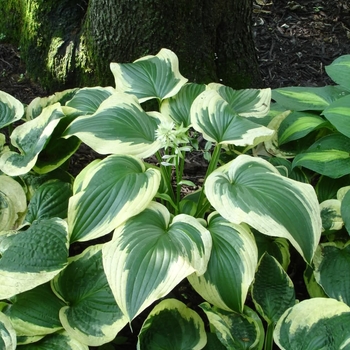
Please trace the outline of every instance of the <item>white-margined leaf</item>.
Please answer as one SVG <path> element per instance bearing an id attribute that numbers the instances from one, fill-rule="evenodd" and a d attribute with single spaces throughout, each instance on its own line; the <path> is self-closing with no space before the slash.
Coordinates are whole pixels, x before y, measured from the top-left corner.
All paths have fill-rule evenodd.
<path id="1" fill-rule="evenodd" d="M 58 331 L 58 332 L 48 335 L 42 339 L 34 343 L 30 343 L 25 345 L 21 345 L 20 349 L 23 350 L 54 350 L 89 350 L 89 347 L 87 345 L 83 344 L 76 339 L 71 337 L 66 331 Z"/>
<path id="2" fill-rule="evenodd" d="M 208 85 L 208 89 L 212 89 L 217 91 L 222 98 L 228 103 L 231 108 L 233 112 L 243 117 L 263 118 L 267 115 L 270 109 L 271 95 L 271 88 L 261 89 L 247 89 L 235 90 L 230 87 L 220 84 L 216 83 L 212 83 Z"/>
<path id="3" fill-rule="evenodd" d="M 26 215 L 25 220 L 26 222 L 31 223 L 37 219 L 44 218 L 48 218 L 59 217 L 63 219 L 67 218 L 68 205 L 68 201 L 72 194 L 72 184 L 57 180 L 51 180 L 41 185 L 36 191 L 30 201 Z"/>
<path id="4" fill-rule="evenodd" d="M 206 345 L 207 339 L 203 321 L 197 313 L 178 300 L 174 299 L 165 299 L 155 306 L 149 314 L 143 324 L 140 332 L 138 336 L 137 350 L 160 349 L 187 349 L 200 350 Z"/>
<path id="5" fill-rule="evenodd" d="M 212 237 L 213 245 L 211 254 L 206 272 L 200 276 L 193 274 L 188 277 L 188 279 L 194 288 L 205 300 L 219 308 L 230 311 L 242 312 L 245 301 L 251 282 L 253 281 L 258 261 L 258 252 L 254 237 L 247 226 L 233 224 L 224 219 L 217 213 L 212 213 L 208 218 L 208 224 L 207 228 L 210 232 Z"/>
<path id="6" fill-rule="evenodd" d="M 3 153 L 0 159 L 0 170 L 11 176 L 16 176 L 25 174 L 34 166 L 39 154 L 43 149 L 50 138 L 55 128 L 61 119 L 65 117 L 65 116 L 59 103 L 56 103 L 45 108 L 42 113 L 38 117 L 15 128 L 10 137 L 12 145 L 16 147 L 20 150 L 20 153 L 9 151 Z"/>
<path id="7" fill-rule="evenodd" d="M 98 346 L 106 343 L 112 341 L 120 330 L 127 324 L 127 320 L 116 303 L 103 269 L 102 260 L 102 245 L 89 246 L 83 253 L 70 259 L 67 267 L 58 275 L 52 280 L 52 287 L 54 291 L 67 305 L 62 307 L 60 311 L 59 316 L 63 326 L 71 337 L 78 340 L 82 343 L 91 346 Z"/>
<path id="8" fill-rule="evenodd" d="M 14 329 L 10 320 L 4 313 L 0 312 L 0 348 L 3 350 L 15 350 L 17 346 L 17 342 L 16 333 Z"/>
<path id="9" fill-rule="evenodd" d="M 341 201 L 337 199 L 331 199 L 323 201 L 320 205 L 320 210 L 322 222 L 322 231 L 336 230 L 340 230 L 343 227 L 344 223 L 341 214 Z"/>
<path id="10" fill-rule="evenodd" d="M 24 107 L 22 103 L 11 95 L 3 91 L 0 91 L 0 129 L 15 122 L 16 121 L 22 118 L 24 114 Z"/>
<path id="11" fill-rule="evenodd" d="M 193 102 L 197 96 L 205 90 L 206 86 L 202 84 L 189 83 L 184 85 L 176 95 L 167 99 L 163 100 L 161 104 L 160 111 L 163 114 L 169 116 L 174 120 L 177 125 L 182 125 L 185 127 L 189 127 L 191 123 L 190 110 Z"/>
<path id="12" fill-rule="evenodd" d="M 83 114 L 88 114 L 90 115 L 96 112 L 102 102 L 105 100 L 115 92 L 115 89 L 111 87 L 95 87 L 86 87 L 78 90 L 74 96 L 64 105 L 75 109 L 79 111 Z"/>
<path id="13" fill-rule="evenodd" d="M 299 182 L 285 177 L 279 174 L 278 170 L 265 160 L 245 155 L 241 155 L 232 161 L 220 167 L 208 176 L 205 187 L 206 194 L 213 207 L 225 218 L 231 222 L 237 224 L 244 222 L 264 234 L 271 236 L 287 238 L 307 262 L 311 262 L 321 235 L 322 224 L 319 209 L 319 204 L 314 190 L 311 185 Z"/>
<path id="14" fill-rule="evenodd" d="M 143 102 L 153 98 L 156 98 L 161 100 L 175 95 L 188 80 L 179 73 L 179 64 L 177 56 L 172 51 L 162 48 L 156 56 L 150 55 L 141 58 L 131 63 L 111 63 L 110 68 L 114 76 L 117 91 L 129 93 L 137 96 L 140 102 Z"/>
<path id="15" fill-rule="evenodd" d="M 131 320 L 147 307 L 160 298 L 168 294 L 179 282 L 192 273 L 204 274 L 210 255 L 212 241 L 209 231 L 200 224 L 194 217 L 183 214 L 175 216 L 172 221 L 168 210 L 161 204 L 152 202 L 144 211 L 128 220 L 114 231 L 113 240 L 105 244 L 103 251 L 103 262 L 106 275 L 116 300 L 121 309 Z"/>
<path id="16" fill-rule="evenodd" d="M 326 72 L 331 79 L 338 84 L 346 88 L 350 91 L 350 55 L 342 55 L 333 61 L 330 65 L 326 66 L 325 67 Z"/>
<path id="17" fill-rule="evenodd" d="M 202 133 L 206 140 L 222 144 L 233 144 L 237 146 L 253 146 L 258 144 L 271 138 L 274 133 L 274 131 L 264 126 L 262 126 L 248 119 L 237 114 L 225 100 L 220 95 L 216 90 L 206 90 L 199 95 L 194 101 L 191 108 L 191 121 L 194 129 Z"/>
<path id="18" fill-rule="evenodd" d="M 19 294 L 9 300 L 12 302 L 2 310 L 10 319 L 18 337 L 23 337 L 42 336 L 53 333 L 63 328 L 59 318 L 59 310 L 65 305 L 63 301 L 58 298 L 53 292 L 49 282 Z"/>
<path id="19" fill-rule="evenodd" d="M 314 263 L 314 273 L 316 281 L 323 289 L 327 296 L 341 301 L 350 306 L 350 245 L 348 244 L 342 247 L 341 245 L 333 242 L 324 243 L 319 246 L 317 258 Z"/>
<path id="20" fill-rule="evenodd" d="M 264 328 L 261 320 L 255 311 L 254 311 L 247 306 L 245 306 L 242 313 L 231 312 L 210 306 L 206 301 L 205 303 L 200 304 L 200 306 L 208 317 L 210 324 L 213 327 L 218 338 L 225 347 L 225 349 L 240 350 L 262 350 L 264 342 Z"/>
<path id="21" fill-rule="evenodd" d="M 67 224 L 63 219 L 56 218 L 44 219 L 35 221 L 28 229 L 0 236 L 0 253 L 1 257 L 0 262 L 0 299 L 5 299 L 33 288 L 50 280 L 62 270 L 66 266 L 68 257 L 68 235 Z"/>
<path id="22" fill-rule="evenodd" d="M 15 229 L 21 224 L 25 211 L 27 207 L 26 195 L 23 188 L 17 181 L 10 177 L 6 175 L 0 175 L 0 231 L 4 231 L 8 230 Z"/>
<path id="23" fill-rule="evenodd" d="M 272 99 L 287 109 L 294 111 L 309 111 L 313 110 L 318 111 L 322 111 L 332 103 L 332 102 L 348 93 L 344 88 L 336 86 L 332 86 L 328 85 L 323 87 L 289 87 L 274 89 L 272 92 Z"/>
<path id="24" fill-rule="evenodd" d="M 158 169 L 152 168 L 147 169 L 140 159 L 130 156 L 116 155 L 112 155 L 98 162 L 95 162 L 89 166 L 87 171 L 83 171 L 76 179 L 78 185 L 74 184 L 73 187 L 74 195 L 70 198 L 68 210 L 68 223 L 71 242 L 88 240 L 100 237 L 107 234 L 129 218 L 137 214 L 147 207 L 157 192 L 160 182 L 160 173 Z"/>
<path id="25" fill-rule="evenodd" d="M 156 139 L 155 131 L 157 130 L 158 124 L 161 117 L 160 113 L 154 112 L 146 113 L 141 107 L 136 97 L 125 93 L 114 93 L 103 102 L 93 115 L 87 115 L 76 118 L 68 127 L 64 134 L 65 137 L 76 136 L 97 152 L 101 154 L 125 154 L 134 155 L 143 158 L 150 156 L 156 152 L 162 146 Z"/>
<path id="26" fill-rule="evenodd" d="M 344 135 L 335 133 L 324 136 L 315 142 L 306 150 L 296 155 L 293 161 L 293 167 L 304 167 L 312 170 L 320 174 L 333 178 L 338 178 L 348 174 L 350 174 L 350 155 L 349 151 L 350 147 L 350 139 Z"/>
<path id="27" fill-rule="evenodd" d="M 345 304 L 334 299 L 328 298 L 313 298 L 305 300 L 286 310 L 277 323 L 274 333 L 274 340 L 280 349 L 286 350 L 305 349 L 348 349 L 350 342 L 350 328 L 346 326 L 350 323 L 350 308 Z"/>

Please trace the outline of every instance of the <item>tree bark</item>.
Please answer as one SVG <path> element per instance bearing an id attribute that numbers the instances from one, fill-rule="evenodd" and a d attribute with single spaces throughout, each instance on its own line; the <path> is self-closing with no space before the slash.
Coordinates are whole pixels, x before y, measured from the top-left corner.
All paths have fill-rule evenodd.
<path id="1" fill-rule="evenodd" d="M 106 85 L 114 85 L 114 79 L 109 68 L 110 62 L 131 62 L 143 56 L 157 54 L 161 48 L 169 48 L 179 56 L 180 72 L 191 81 L 200 83 L 221 82 L 234 88 L 261 87 L 262 83 L 258 66 L 254 44 L 250 28 L 252 4 L 251 0 L 126 0 L 48 0 L 44 1 L 34 0 L 20 0 L 26 2 L 26 7 L 21 45 L 24 59 L 29 74 L 39 79 L 44 88 L 51 92 L 77 86 Z"/>

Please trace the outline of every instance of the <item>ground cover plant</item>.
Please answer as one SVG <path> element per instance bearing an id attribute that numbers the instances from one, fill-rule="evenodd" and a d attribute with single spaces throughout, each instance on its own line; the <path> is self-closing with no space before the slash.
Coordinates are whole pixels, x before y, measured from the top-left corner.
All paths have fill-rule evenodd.
<path id="1" fill-rule="evenodd" d="M 1 92 L 1 129 L 9 129 L 10 143 L 3 134 L 0 143 L 1 196 L 0 283 L 2 339 L 4 348 L 60 348 L 85 349 L 119 341 L 118 333 L 140 315 L 146 312 L 136 346 L 141 349 L 272 349 L 274 343 L 282 349 L 311 348 L 348 348 L 350 333 L 345 327 L 350 317 L 349 260 L 349 127 L 346 121 L 350 113 L 350 56 L 342 56 L 327 67 L 327 73 L 336 85 L 317 88 L 291 88 L 234 90 L 221 84 L 200 85 L 189 82 L 180 73 L 176 54 L 164 48 L 156 56 L 147 56 L 128 64 L 111 63 L 111 71 L 115 78 L 115 87 L 95 87 L 66 90 L 45 98 L 36 98 L 25 108 L 22 103 L 7 93 Z M 67 165 L 82 142 L 102 156 L 90 163 L 74 178 L 67 170 Z M 196 184 L 184 178 L 185 163 L 192 152 L 202 152 L 207 164 L 203 184 Z M 297 302 L 292 279 L 287 272 L 295 257 L 303 262 L 305 282 L 310 298 Z M 185 278 L 203 301 L 195 310 L 172 296 L 172 292 Z M 183 188 L 191 189 L 184 196 Z"/>

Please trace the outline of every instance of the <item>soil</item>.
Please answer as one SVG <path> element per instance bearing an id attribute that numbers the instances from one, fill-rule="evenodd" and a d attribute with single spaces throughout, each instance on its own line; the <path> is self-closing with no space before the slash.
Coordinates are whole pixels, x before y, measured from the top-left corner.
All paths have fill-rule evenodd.
<path id="1" fill-rule="evenodd" d="M 284 0 L 254 0 L 254 8 L 252 20 L 252 29 L 262 77 L 266 87 L 276 88 L 287 86 L 323 86 L 332 83 L 325 71 L 325 67 L 338 57 L 345 54 L 350 54 L 350 0 L 335 0 L 331 1 L 311 0 L 290 1 Z M 21 60 L 21 53 L 19 49 L 2 41 L 0 45 L 0 90 L 8 92 L 25 104 L 29 104 L 35 97 L 48 95 L 39 85 L 27 78 L 25 66 Z M 82 146 L 72 160 L 73 175 L 77 173 L 97 155 L 88 148 Z M 198 296 L 192 294 L 191 290 L 186 283 L 182 283 L 175 292 L 175 297 L 189 304 L 198 304 Z M 134 343 L 142 317 L 137 320 L 133 321 L 134 334 L 131 334 L 128 327 L 121 333 L 128 338 L 128 344 Z M 190 180 L 195 176 L 196 170 L 192 168 L 187 175 Z M 192 159 L 191 163 L 201 167 L 201 160 Z M 300 299 L 304 291 L 301 286 L 296 296 Z M 188 300 L 182 300 L 185 294 Z M 123 346 L 118 349 L 128 349 Z"/>

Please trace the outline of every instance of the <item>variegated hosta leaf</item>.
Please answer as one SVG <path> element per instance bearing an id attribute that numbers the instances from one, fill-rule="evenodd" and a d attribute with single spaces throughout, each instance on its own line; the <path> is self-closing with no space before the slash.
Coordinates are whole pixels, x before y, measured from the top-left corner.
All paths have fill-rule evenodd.
<path id="1" fill-rule="evenodd" d="M 1 257 L 0 262 L 0 299 L 4 299 L 9 298 L 19 293 L 29 290 L 50 280 L 66 266 L 68 257 L 68 240 L 67 225 L 64 220 L 57 218 L 45 219 L 35 221 L 27 230 L 0 236 L 0 253 Z"/>
<path id="2" fill-rule="evenodd" d="M 330 65 L 326 66 L 325 67 L 326 73 L 330 76 L 333 81 L 340 85 L 341 85 L 349 90 L 350 90 L 350 55 L 343 55 L 333 61 Z"/>
<path id="3" fill-rule="evenodd" d="M 233 224 L 224 219 L 217 213 L 212 213 L 208 218 L 208 229 L 212 235 L 213 246 L 207 269 L 203 275 L 199 276 L 195 274 L 190 275 L 188 279 L 194 288 L 205 300 L 219 308 L 230 311 L 242 312 L 244 304 L 248 291 L 250 285 L 253 280 L 258 261 L 258 250 L 253 236 L 248 227 L 241 225 Z"/>
<path id="4" fill-rule="evenodd" d="M 350 116 L 350 94 L 335 101 L 322 112 L 322 113 L 327 119 L 339 132 L 348 137 L 350 137 L 350 128 L 349 124 Z"/>
<path id="5" fill-rule="evenodd" d="M 189 83 L 184 85 L 176 95 L 167 99 L 163 100 L 159 111 L 163 114 L 171 117 L 177 125 L 181 125 L 181 124 L 185 127 L 189 127 L 191 123 L 190 112 L 191 106 L 196 97 L 205 90 L 206 86 L 202 84 Z"/>
<path id="6" fill-rule="evenodd" d="M 280 146 L 288 142 L 296 140 L 301 138 L 305 136 L 314 130 L 323 126 L 326 122 L 323 118 L 318 115 L 308 112 L 291 112 L 281 123 L 278 130 L 278 142 Z"/>
<path id="7" fill-rule="evenodd" d="M 11 303 L 2 311 L 10 318 L 18 337 L 29 336 L 41 336 L 53 333 L 62 328 L 59 318 L 59 309 L 65 305 L 63 301 L 57 298 L 57 296 L 52 291 L 49 282 L 17 295 L 11 299 Z"/>
<path id="8" fill-rule="evenodd" d="M 309 110 L 322 111 L 332 103 L 332 102 L 348 93 L 344 88 L 336 86 L 332 86 L 328 86 L 320 87 L 289 87 L 274 89 L 272 92 L 272 99 L 281 105 L 288 109 L 295 111 L 307 111 Z"/>
<path id="9" fill-rule="evenodd" d="M 298 182 L 283 176 L 268 162 L 260 158 L 251 157 L 247 155 L 240 156 L 211 173 L 206 180 L 205 189 L 207 197 L 214 208 L 225 218 L 234 224 L 246 223 L 262 233 L 270 236 L 287 238 L 307 262 L 311 262 L 315 250 L 320 239 L 322 226 L 319 209 L 319 204 L 314 190 L 311 185 Z"/>
<path id="10" fill-rule="evenodd" d="M 293 282 L 276 259 L 267 253 L 265 253 L 260 260 L 258 268 L 253 285 L 251 290 L 253 301 L 259 314 L 266 320 L 268 324 L 275 324 L 286 309 L 293 306 L 296 302 Z"/>
<path id="11" fill-rule="evenodd" d="M 175 216 L 172 221 L 168 210 L 161 204 L 153 202 L 144 211 L 128 220 L 114 231 L 113 240 L 105 245 L 103 249 L 103 262 L 106 275 L 116 300 L 121 309 L 130 321 L 152 303 L 166 295 L 183 279 L 194 272 L 201 274 L 205 272 L 209 258 L 212 242 L 210 234 L 194 217 L 183 214 Z"/>
<path id="12" fill-rule="evenodd" d="M 330 134 L 319 139 L 306 150 L 296 155 L 293 161 L 293 167 L 301 166 L 312 170 L 320 174 L 333 178 L 338 178 L 348 174 L 350 174 L 350 156 L 349 152 L 350 146 L 350 139 L 340 134 Z"/>
<path id="13" fill-rule="evenodd" d="M 4 350 L 15 350 L 17 345 L 17 342 L 16 333 L 10 320 L 4 313 L 0 312 L 0 348 Z"/>
<path id="14" fill-rule="evenodd" d="M 0 231 L 4 231 L 14 229 L 18 227 L 21 223 L 27 206 L 26 196 L 23 188 L 17 181 L 10 177 L 5 175 L 0 175 Z"/>
<path id="15" fill-rule="evenodd" d="M 37 219 L 44 218 L 48 218 L 59 217 L 63 219 L 67 218 L 68 205 L 68 201 L 72 194 L 72 188 L 71 184 L 57 180 L 52 180 L 47 182 L 46 182 L 37 189 L 30 201 L 25 219 L 26 222 L 31 223 Z"/>
<path id="16" fill-rule="evenodd" d="M 147 169 L 140 159 L 130 156 L 112 155 L 99 162 L 95 162 L 89 166 L 87 171 L 83 171 L 82 175 L 76 178 L 77 185 L 73 185 L 74 195 L 69 199 L 68 216 L 68 223 L 71 242 L 80 241 L 85 241 L 103 236 L 109 233 L 119 225 L 131 217 L 141 212 L 151 201 L 157 192 L 160 182 L 161 175 L 158 169 L 152 168 Z"/>
<path id="17" fill-rule="evenodd" d="M 343 196 L 341 199 L 341 215 L 344 222 L 344 225 L 348 233 L 350 234 L 350 190 L 346 190 L 348 191 L 345 191 Z"/>
<path id="18" fill-rule="evenodd" d="M 222 98 L 228 103 L 231 108 L 233 112 L 243 117 L 248 117 L 261 118 L 265 117 L 268 113 L 270 108 L 271 96 L 271 88 L 261 89 L 249 89 L 235 90 L 230 87 L 220 84 L 214 83 L 208 84 L 208 89 L 212 89 L 217 91 Z"/>
<path id="19" fill-rule="evenodd" d="M 261 142 L 270 139 L 274 133 L 274 131 L 251 121 L 237 114 L 225 100 L 220 95 L 216 90 L 206 90 L 199 95 L 194 101 L 191 108 L 191 121 L 194 129 L 202 133 L 206 140 L 222 144 L 233 144 L 237 146 L 254 146 Z"/>
<path id="20" fill-rule="evenodd" d="M 24 114 L 24 108 L 22 103 L 18 100 L 9 94 L 3 91 L 0 91 L 0 129 L 15 122 L 16 121 L 22 118 Z"/>
<path id="21" fill-rule="evenodd" d="M 102 245 L 89 246 L 83 253 L 70 259 L 67 267 L 58 275 L 52 280 L 52 287 L 55 293 L 68 304 L 60 310 L 59 316 L 63 326 L 71 337 L 78 340 L 82 343 L 91 346 L 98 346 L 113 340 L 119 331 L 126 325 L 128 320 L 122 313 L 116 302 L 109 286 L 103 269 L 102 260 Z"/>
<path id="22" fill-rule="evenodd" d="M 83 88 L 78 90 L 71 100 L 68 101 L 65 105 L 75 109 L 82 112 L 82 114 L 88 114 L 90 115 L 96 112 L 96 111 L 104 100 L 105 100 L 115 92 L 115 89 L 111 87 L 100 87 L 89 87 Z"/>
<path id="23" fill-rule="evenodd" d="M 17 127 L 11 135 L 11 143 L 20 150 L 20 154 L 11 151 L 3 153 L 0 159 L 0 170 L 11 176 L 16 176 L 25 174 L 34 166 L 39 154 L 45 146 L 58 123 L 65 115 L 62 110 L 60 104 L 56 102 L 56 104 L 46 107 L 38 117 Z"/>
<path id="24" fill-rule="evenodd" d="M 52 105 L 58 102 L 63 105 L 73 97 L 78 90 L 77 88 L 73 88 L 75 89 L 70 89 L 59 92 L 57 92 L 50 96 L 46 97 L 38 97 L 33 100 L 29 104 L 26 109 L 26 118 L 28 121 L 37 118 L 42 112 L 45 107 Z"/>
<path id="25" fill-rule="evenodd" d="M 137 350 L 160 349 L 187 349 L 200 350 L 206 345 L 207 339 L 203 321 L 197 313 L 189 308 L 181 302 L 175 299 L 165 299 L 155 306 L 144 322 L 138 337 Z"/>
<path id="26" fill-rule="evenodd" d="M 322 231 L 336 230 L 340 230 L 343 226 L 344 223 L 342 219 L 341 212 L 341 201 L 336 199 L 331 199 L 321 202 L 320 204 L 320 209 L 322 221 Z"/>
<path id="27" fill-rule="evenodd" d="M 143 102 L 153 98 L 164 99 L 176 95 L 180 89 L 188 80 L 179 73 L 179 65 L 177 56 L 172 51 L 162 48 L 156 56 L 149 55 L 139 59 L 131 63 L 111 63 L 110 68 L 114 76 L 117 91 L 129 93 L 136 95 L 140 102 Z"/>
<path id="28" fill-rule="evenodd" d="M 212 327 L 214 327 L 217 336 L 226 349 L 243 350 L 251 349 L 252 350 L 262 350 L 264 342 L 264 328 L 261 320 L 255 311 L 244 305 L 243 313 L 229 312 L 215 307 L 211 307 L 208 303 L 204 302 L 200 306 L 206 314 Z"/>
<path id="29" fill-rule="evenodd" d="M 333 242 L 322 244 L 319 249 L 320 253 L 318 257 L 315 261 L 314 274 L 317 282 L 328 296 L 343 302 L 350 306 L 350 273 L 349 275 L 350 267 L 350 245 L 348 244 L 344 247 L 339 247 Z"/>
<path id="30" fill-rule="evenodd" d="M 115 93 L 103 101 L 93 115 L 80 116 L 73 121 L 68 127 L 64 134 L 66 138 L 74 135 L 80 138 L 86 144 L 100 154 L 124 154 L 133 155 L 144 158 L 152 155 L 163 146 L 156 140 L 155 130 L 157 130 L 160 114 L 156 112 L 144 112 L 135 96 L 122 93 Z"/>
<path id="31" fill-rule="evenodd" d="M 305 349 L 348 349 L 350 342 L 350 330 L 347 326 L 350 322 L 350 308 L 345 304 L 334 299 L 329 298 L 313 298 L 305 300 L 286 310 L 277 323 L 274 333 L 274 340 L 280 349 L 286 350 Z"/>
<path id="32" fill-rule="evenodd" d="M 21 345 L 20 349 L 23 350 L 89 350 L 88 346 L 79 342 L 77 339 L 73 338 L 65 331 L 60 331 L 53 334 L 48 335 L 42 339 L 34 343 L 25 345 Z"/>

